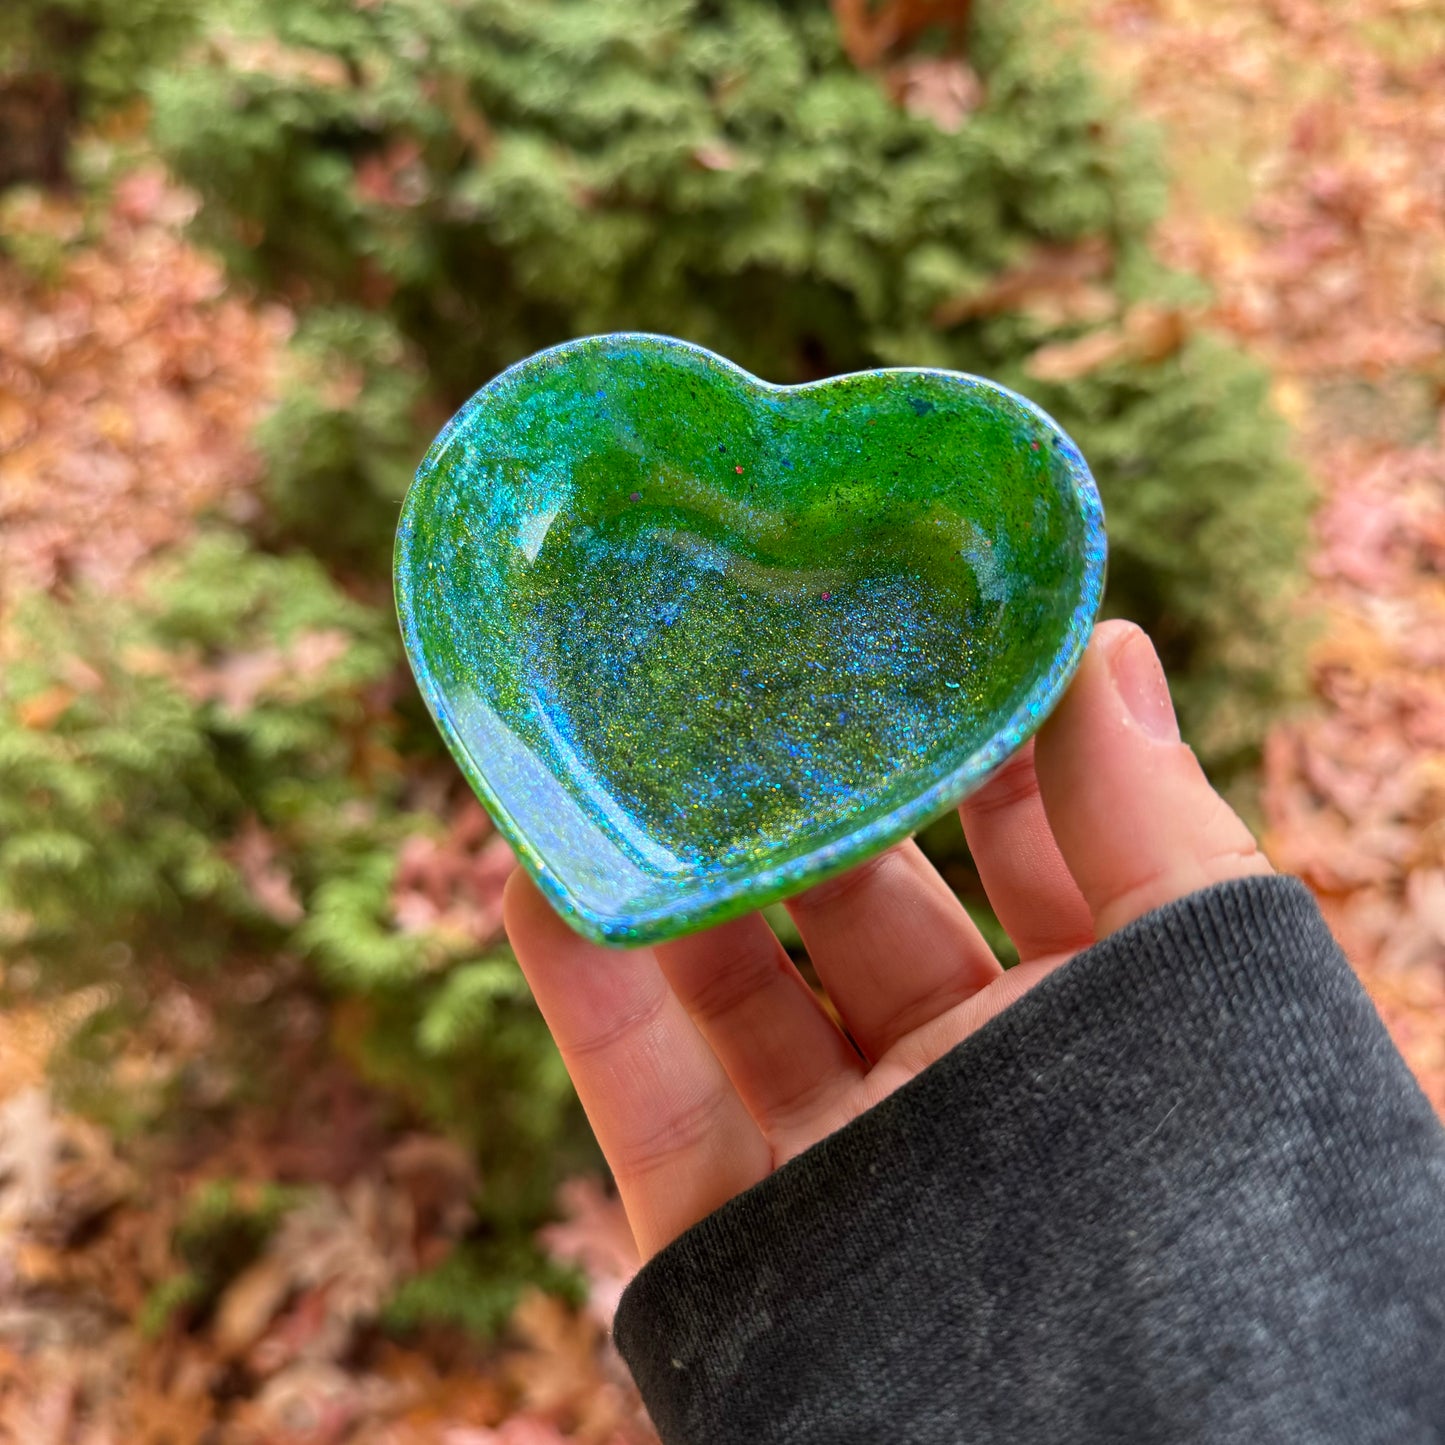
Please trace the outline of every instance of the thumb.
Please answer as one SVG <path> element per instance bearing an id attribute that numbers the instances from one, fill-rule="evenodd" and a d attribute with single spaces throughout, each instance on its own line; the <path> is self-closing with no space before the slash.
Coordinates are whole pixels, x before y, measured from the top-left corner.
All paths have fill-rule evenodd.
<path id="1" fill-rule="evenodd" d="M 1100 623 L 1069 691 L 1038 737 L 1035 766 L 1046 815 L 1061 853 L 1092 913 L 1097 938 L 1102 938 L 1153 909 L 1221 880 L 1273 872 L 1247 827 L 1211 787 L 1191 749 L 1182 743 L 1162 666 L 1146 634 L 1129 622 Z"/>

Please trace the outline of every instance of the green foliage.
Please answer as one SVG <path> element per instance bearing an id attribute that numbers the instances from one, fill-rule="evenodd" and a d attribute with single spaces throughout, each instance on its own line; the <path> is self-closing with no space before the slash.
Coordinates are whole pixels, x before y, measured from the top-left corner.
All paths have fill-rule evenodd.
<path id="1" fill-rule="evenodd" d="M 291 350 L 290 370 L 280 403 L 262 425 L 258 439 L 267 460 L 266 483 L 271 526 L 307 545 L 337 558 L 374 563 L 396 513 L 415 467 L 422 380 L 402 338 L 388 318 L 351 306 L 313 309 L 305 314 Z"/>
<path id="2" fill-rule="evenodd" d="M 173 1233 L 172 1248 L 182 1269 L 161 1281 L 150 1291 L 137 1316 L 137 1326 L 148 1338 L 161 1334 L 181 1312 L 195 1319 L 203 1317 L 232 1279 L 256 1260 L 285 1214 L 304 1200 L 304 1190 L 269 1184 L 252 1191 L 229 1180 L 216 1180 L 200 1185 L 189 1200 Z"/>
<path id="3" fill-rule="evenodd" d="M 0 262 L 7 263 L 27 279 L 49 288 L 56 285 L 63 277 L 65 265 L 71 254 L 75 238 L 66 232 L 26 224 L 26 212 L 32 210 L 38 197 L 36 190 L 29 186 L 6 186 L 0 177 Z"/>
<path id="4" fill-rule="evenodd" d="M 140 78 L 152 67 L 174 55 L 191 32 L 197 9 L 192 0 L 8 0 L 0 10 L 0 87 L 10 77 L 54 76 L 69 91 L 71 106 L 85 114 L 134 97 Z"/>
<path id="5" fill-rule="evenodd" d="M 241 936 L 275 944 L 286 926 L 284 907 L 267 909 L 242 877 L 234 857 L 235 835 L 249 820 L 272 838 L 282 865 L 303 895 L 359 851 L 379 845 L 376 792 L 351 772 L 357 730 L 386 726 L 366 708 L 366 691 L 394 669 L 397 649 L 386 615 L 349 600 L 313 559 L 253 553 L 237 536 L 216 534 L 160 567 L 135 602 L 82 596 L 65 605 L 37 598 L 9 625 L 11 652 L 0 697 L 0 939 L 37 957 L 77 959 L 111 942 L 161 936 L 183 957 L 196 962 L 215 959 Z"/>
<path id="6" fill-rule="evenodd" d="M 167 1277 L 151 1289 L 142 1303 L 136 1318 L 136 1326 L 143 1338 L 154 1339 L 164 1333 L 174 1319 L 200 1305 L 203 1289 L 201 1280 L 189 1271 Z"/>
<path id="7" fill-rule="evenodd" d="M 398 1335 L 431 1326 L 455 1326 L 482 1340 L 495 1340 L 508 1321 L 522 1291 L 530 1285 L 558 1295 L 576 1305 L 586 1300 L 586 1283 L 575 1269 L 560 1265 L 543 1255 L 526 1235 L 515 1234 L 460 1244 L 439 1265 L 404 1282 L 383 1309 L 382 1324 Z"/>
<path id="8" fill-rule="evenodd" d="M 514 960 L 509 957 L 487 958 L 455 968 L 421 1020 L 417 1038 L 424 1052 L 437 1059 L 456 1056 L 469 1046 L 494 1037 L 504 1025 L 503 1005 L 526 1000 L 530 996 L 526 983 Z"/>
<path id="9" fill-rule="evenodd" d="M 366 1075 L 437 1126 L 459 1136 L 472 1150 L 485 1183 L 482 1203 L 488 1219 L 504 1230 L 520 1219 L 540 1220 L 551 1210 L 556 1179 L 578 1171 L 597 1169 L 601 1162 L 590 1132 L 586 1129 L 562 1060 L 510 957 L 499 954 L 474 963 L 456 965 L 437 986 L 413 978 L 408 985 L 369 994 L 363 1024 L 347 1042 Z"/>
<path id="10" fill-rule="evenodd" d="M 384 6 L 245 0 L 215 10 L 208 45 L 151 78 L 156 135 L 167 156 L 208 198 L 203 223 L 238 270 L 328 308 L 302 343 L 308 355 L 342 355 L 361 384 L 340 411 L 301 391 L 267 429 L 280 519 L 300 537 L 385 567 L 403 474 L 443 415 L 503 365 L 569 335 L 635 327 L 689 336 L 781 382 L 878 364 L 935 365 L 999 377 L 1043 402 L 1078 439 L 1101 480 L 1112 534 L 1111 610 L 1137 618 L 1158 637 L 1178 677 L 1186 729 L 1216 765 L 1246 760 L 1288 675 L 1280 600 L 1294 578 L 1309 497 L 1266 410 L 1260 374 L 1224 343 L 1197 336 L 1165 363 L 1120 359 L 1066 384 L 1031 380 L 1025 358 L 1094 325 L 1027 304 L 988 304 L 953 325 L 937 320 L 939 305 L 984 295 L 992 279 L 1045 245 L 1100 246 L 1113 261 L 1108 281 L 1116 305 L 1195 295 L 1197 286 L 1154 265 L 1146 241 L 1163 193 L 1151 144 L 1092 80 L 1086 53 L 1041 0 L 978 5 L 969 50 L 986 98 L 954 133 L 894 102 L 877 77 L 853 68 L 822 0 L 785 7 L 748 0 L 469 0 L 401 0 Z M 414 404 L 423 379 L 436 411 L 424 417 Z M 263 39 L 272 47 L 269 65 L 252 60 Z"/>
<path id="11" fill-rule="evenodd" d="M 305 1191 L 268 1183 L 252 1193 L 230 1180 L 213 1180 L 200 1185 L 189 1200 L 175 1230 L 173 1245 L 178 1258 L 190 1272 L 204 1280 L 226 1282 L 255 1260 L 284 1215 L 302 1201 Z"/>
<path id="12" fill-rule="evenodd" d="M 139 1140 L 168 1122 L 187 1085 L 184 1075 L 158 1074 L 149 1079 L 135 1080 L 123 1090 L 114 1086 L 127 1042 L 137 1037 L 149 1002 L 139 990 L 116 985 L 135 963 L 130 946 L 118 941 L 101 951 L 90 967 L 102 979 L 110 997 L 67 1036 L 48 1061 L 49 1087 L 62 1106 L 101 1126 L 116 1141 Z M 48 982 L 55 984 L 54 968 Z"/>
<path id="13" fill-rule="evenodd" d="M 210 970 L 237 956 L 309 955 L 333 989 L 364 999 L 370 1025 L 356 1042 L 355 1055 L 375 1078 L 474 1146 L 499 1219 L 538 1218 L 548 1209 L 559 1169 L 596 1161 L 565 1073 L 514 963 L 504 954 L 481 957 L 468 939 L 399 928 L 391 906 L 396 853 L 405 839 L 436 824 L 409 802 L 407 776 L 388 746 L 406 735 L 386 704 L 400 660 L 390 609 L 361 603 L 342 591 L 312 557 L 259 553 L 234 534 L 209 535 L 158 566 L 133 600 L 81 596 L 64 605 L 37 598 L 7 623 L 8 660 L 0 690 L 0 942 L 42 963 L 49 987 L 115 978 L 116 959 L 163 959 L 180 969 Z M 105 1019 L 125 1021 L 129 1003 L 121 998 Z M 90 1030 L 85 1048 L 104 1050 Z"/>

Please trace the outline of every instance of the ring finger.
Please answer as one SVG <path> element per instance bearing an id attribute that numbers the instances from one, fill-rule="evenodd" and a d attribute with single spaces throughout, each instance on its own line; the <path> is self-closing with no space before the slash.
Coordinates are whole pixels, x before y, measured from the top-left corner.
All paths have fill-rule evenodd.
<path id="1" fill-rule="evenodd" d="M 658 945 L 655 951 L 664 976 L 721 1063 L 773 1149 L 775 1163 L 782 1163 L 846 1119 L 845 1097 L 865 1074 L 862 1059 L 825 1011 L 761 915 L 751 914 L 705 932 Z"/>
<path id="2" fill-rule="evenodd" d="M 900 1038 L 983 988 L 1001 973 L 1001 967 L 964 908 L 918 847 L 910 840 L 789 900 L 789 908 L 820 977 L 858 1047 L 869 1060 L 876 1061 Z"/>

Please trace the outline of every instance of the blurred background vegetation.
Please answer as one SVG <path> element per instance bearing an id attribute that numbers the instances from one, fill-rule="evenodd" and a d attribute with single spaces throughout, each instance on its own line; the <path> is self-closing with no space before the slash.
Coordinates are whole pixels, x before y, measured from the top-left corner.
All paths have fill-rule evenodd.
<path id="1" fill-rule="evenodd" d="M 1079 7 L 1017 0 L 8 0 L 0 19 L 0 457 L 5 464 L 0 590 L 0 942 L 11 1009 L 72 1010 L 49 1066 L 50 1109 L 101 1123 L 122 1166 L 175 1177 L 130 1313 L 156 1339 L 240 1338 L 223 1368 L 275 1383 L 254 1355 L 311 1286 L 293 1271 L 247 1334 L 226 1291 L 273 1259 L 300 1257 L 307 1210 L 358 1224 L 351 1184 L 370 1159 L 391 1188 L 414 1188 L 395 1141 L 445 1136 L 454 1222 L 414 1199 L 419 1244 L 371 1275 L 333 1361 L 438 1327 L 492 1339 L 533 1284 L 575 1303 L 593 1258 L 579 1245 L 568 1268 L 536 1243 L 563 1179 L 599 1165 L 568 1083 L 499 932 L 497 895 L 510 860 L 448 763 L 402 662 L 388 577 L 395 516 L 412 469 L 444 419 L 499 367 L 584 332 L 646 328 L 691 338 L 780 383 L 879 365 L 931 365 L 983 373 L 1035 398 L 1076 437 L 1101 483 L 1112 545 L 1107 610 L 1146 626 L 1169 665 L 1188 740 L 1254 818 L 1265 737 L 1308 681 L 1299 612 L 1313 491 L 1274 405 L 1266 360 L 1217 314 L 1219 275 L 1183 247 L 1165 261 L 1155 233 L 1169 198 L 1162 140 L 1090 45 Z M 966 901 L 988 919 L 955 822 L 924 839 Z M 600 1441 L 632 1418 L 616 1400 L 590 1435 Z M 601 1200 L 571 1196 L 597 1247 Z M 477 1418 L 489 1433 L 505 1411 L 495 1400 Z"/>

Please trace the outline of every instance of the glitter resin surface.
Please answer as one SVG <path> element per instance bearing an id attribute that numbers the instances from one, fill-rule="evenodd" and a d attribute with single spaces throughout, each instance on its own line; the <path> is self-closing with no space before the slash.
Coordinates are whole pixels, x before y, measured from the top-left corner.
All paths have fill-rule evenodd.
<path id="1" fill-rule="evenodd" d="M 1041 724 L 1077 665 L 1100 603 L 1106 558 L 1102 511 L 1087 465 L 1068 437 L 1032 403 L 988 381 L 942 370 L 877 370 L 791 388 L 766 384 L 708 351 L 664 336 L 625 334 L 583 338 L 532 356 L 493 379 L 450 421 L 427 454 L 403 505 L 395 554 L 396 598 L 408 657 L 433 716 L 469 781 L 553 904 L 581 933 L 603 942 L 640 943 L 691 932 L 795 892 L 900 840 L 974 789 Z"/>

